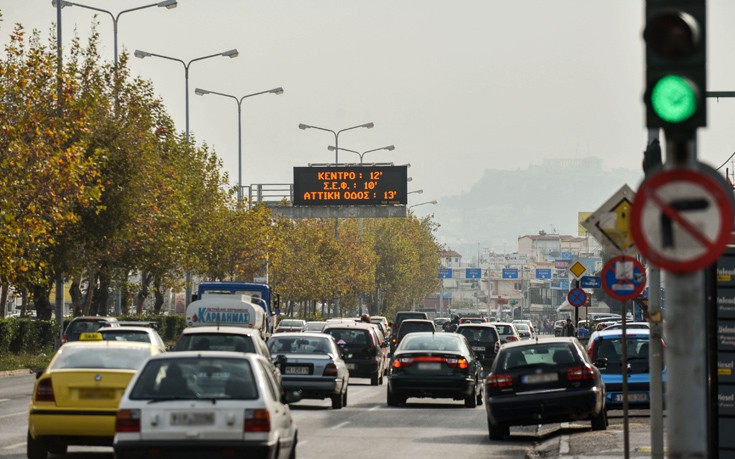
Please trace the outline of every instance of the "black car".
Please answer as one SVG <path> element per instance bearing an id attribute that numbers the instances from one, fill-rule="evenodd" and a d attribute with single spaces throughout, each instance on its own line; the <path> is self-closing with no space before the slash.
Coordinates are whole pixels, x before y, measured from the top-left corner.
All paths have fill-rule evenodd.
<path id="1" fill-rule="evenodd" d="M 482 378 L 487 376 L 501 345 L 500 341 L 500 337 L 495 327 L 488 323 L 469 323 L 459 325 L 456 332 L 466 337 L 473 351 L 483 367 Z"/>
<path id="2" fill-rule="evenodd" d="M 433 321 L 426 319 L 404 319 L 401 323 L 396 332 L 391 336 L 390 343 L 390 352 L 392 354 L 405 336 L 410 333 L 419 332 L 436 332 L 436 327 Z"/>
<path id="3" fill-rule="evenodd" d="M 404 403 L 410 397 L 450 398 L 456 400 L 463 400 L 466 408 L 472 408 L 483 403 L 483 389 L 481 375 L 481 366 L 471 350 L 469 343 L 464 336 L 454 333 L 415 332 L 410 334 L 403 339 L 393 355 L 388 377 L 387 404 L 392 407 Z"/>
<path id="4" fill-rule="evenodd" d="M 61 344 L 74 341 L 79 341 L 82 333 L 92 333 L 103 327 L 120 327 L 118 320 L 114 317 L 94 316 L 82 316 L 73 318 L 66 327 L 61 339 Z"/>
<path id="5" fill-rule="evenodd" d="M 326 326 L 323 332 L 332 336 L 334 340 L 342 349 L 343 357 L 349 371 L 350 377 L 371 378 L 371 385 L 381 385 L 383 381 L 384 369 L 387 365 L 384 349 L 386 345 L 381 346 L 376 330 L 370 324 L 346 323 L 334 323 Z"/>
<path id="6" fill-rule="evenodd" d="M 591 420 L 592 430 L 604 430 L 607 426 L 607 417 L 605 407 L 605 389 L 600 372 L 593 364 L 577 339 L 572 337 L 560 337 L 547 339 L 509 343 L 502 346 L 495 360 L 485 384 L 486 409 L 490 440 L 499 440 L 509 435 L 509 426 L 531 425 L 582 420 Z"/>
<path id="7" fill-rule="evenodd" d="M 402 321 L 408 319 L 418 319 L 429 320 L 428 314 L 424 312 L 412 311 L 400 311 L 396 313 L 395 319 L 392 326 L 393 332 L 397 331 Z"/>

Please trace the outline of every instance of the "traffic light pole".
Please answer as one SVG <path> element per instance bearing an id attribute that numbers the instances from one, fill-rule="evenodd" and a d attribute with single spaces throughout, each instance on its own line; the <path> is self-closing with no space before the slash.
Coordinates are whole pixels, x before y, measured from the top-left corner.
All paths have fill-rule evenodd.
<path id="1" fill-rule="evenodd" d="M 707 429 L 708 421 L 707 412 L 707 373 L 705 307 L 705 286 L 704 271 L 700 270 L 691 273 L 681 274 L 665 271 L 665 280 L 667 291 L 667 310 L 665 326 L 665 332 L 668 337 L 667 354 L 667 380 L 666 396 L 668 415 L 668 443 L 669 457 L 679 459 L 697 459 L 706 458 L 708 454 Z M 696 139 L 685 141 L 667 141 L 667 165 L 680 168 L 691 168 L 696 161 Z"/>

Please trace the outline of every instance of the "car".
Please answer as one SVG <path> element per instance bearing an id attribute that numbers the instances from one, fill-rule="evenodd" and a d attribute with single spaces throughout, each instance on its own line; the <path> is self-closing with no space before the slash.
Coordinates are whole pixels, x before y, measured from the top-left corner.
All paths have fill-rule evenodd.
<path id="1" fill-rule="evenodd" d="M 347 405 L 349 377 L 349 372 L 338 347 L 331 337 L 322 333 L 280 333 L 268 340 L 268 346 L 274 361 L 279 365 L 282 376 L 282 385 L 285 391 L 301 390 L 302 398 L 313 399 L 331 399 L 333 409 L 339 409 Z"/>
<path id="2" fill-rule="evenodd" d="M 159 346 L 147 343 L 103 341 L 99 333 L 91 332 L 82 335 L 83 340 L 68 342 L 59 348 L 44 371 L 38 373 L 33 390 L 29 410 L 27 442 L 27 458 L 32 459 L 45 459 L 50 454 L 65 454 L 69 445 L 98 446 L 112 446 L 115 432 L 115 411 L 129 382 L 148 358 L 160 353 Z"/>
<path id="3" fill-rule="evenodd" d="M 426 319 L 407 319 L 403 320 L 390 340 L 390 353 L 392 354 L 400 343 L 403 338 L 410 333 L 424 331 L 436 332 L 436 328 L 433 321 Z"/>
<path id="4" fill-rule="evenodd" d="M 444 329 L 444 324 L 448 323 L 452 320 L 451 319 L 447 317 L 442 317 L 438 318 L 434 318 L 433 320 L 435 324 L 437 331 L 443 331 Z"/>
<path id="5" fill-rule="evenodd" d="M 118 327 L 107 327 L 98 329 L 98 333 L 100 333 L 103 340 L 110 341 L 121 341 L 144 342 L 157 345 L 162 353 L 167 350 L 166 344 L 155 329 L 149 327 L 129 326 L 120 326 Z"/>
<path id="6" fill-rule="evenodd" d="M 61 343 L 62 345 L 68 342 L 78 341 L 82 333 L 92 333 L 103 327 L 115 327 L 119 326 L 118 319 L 114 317 L 96 316 L 80 316 L 72 319 L 65 329 L 61 339 Z"/>
<path id="7" fill-rule="evenodd" d="M 326 321 L 307 321 L 304 326 L 303 330 L 301 331 L 306 332 L 322 332 L 327 323 Z"/>
<path id="8" fill-rule="evenodd" d="M 591 420 L 592 430 L 605 430 L 608 424 L 605 406 L 605 387 L 599 370 L 595 367 L 577 339 L 572 337 L 550 338 L 538 340 L 507 343 L 501 347 L 485 383 L 485 403 L 488 425 L 488 433 L 491 440 L 501 440 L 509 435 L 511 426 L 533 425 L 584 420 Z"/>
<path id="9" fill-rule="evenodd" d="M 292 332 L 299 332 L 303 331 L 306 321 L 299 319 L 283 319 L 278 323 L 277 327 L 273 333 Z"/>
<path id="10" fill-rule="evenodd" d="M 232 326 L 197 326 L 185 328 L 173 348 L 176 352 L 192 350 L 212 350 L 254 353 L 261 355 L 269 362 L 274 379 L 280 384 L 281 376 L 279 369 L 271 362 L 271 354 L 265 341 L 258 330 L 249 328 Z"/>
<path id="11" fill-rule="evenodd" d="M 270 371 L 270 362 L 259 354 L 221 351 L 184 351 L 164 354 L 150 358 L 131 382 L 124 394 L 116 412 L 114 446 L 115 458 L 122 459 L 149 457 L 258 457 L 281 458 L 294 457 L 298 439 L 298 431 L 288 405 L 301 399 L 297 392 L 284 392 Z"/>
<path id="12" fill-rule="evenodd" d="M 620 322 L 608 323 L 610 322 L 599 322 L 603 325 L 600 330 L 597 330 L 591 333 L 590 338 L 589 336 L 588 344 L 595 340 L 600 331 L 605 330 L 622 330 L 622 323 Z M 626 322 L 626 330 L 641 329 L 650 330 L 650 324 L 647 322 Z"/>
<path id="13" fill-rule="evenodd" d="M 595 337 L 589 341 L 587 351 L 590 358 L 600 370 L 606 389 L 606 409 L 620 409 L 623 405 L 622 378 L 622 354 L 623 335 L 622 330 L 604 330 L 597 333 Z M 628 403 L 631 408 L 646 408 L 650 406 L 650 387 L 649 352 L 650 330 L 644 329 L 632 329 L 626 331 L 625 339 L 627 347 L 627 371 Z M 666 369 L 664 365 L 662 379 L 665 391 L 666 377 Z"/>
<path id="14" fill-rule="evenodd" d="M 350 378 L 370 378 L 372 385 L 381 385 L 388 362 L 386 358 L 385 348 L 386 344 L 381 345 L 376 329 L 370 324 L 360 324 L 353 322 L 351 323 L 332 323 L 327 325 L 323 332 L 331 336 L 337 345 L 342 349 L 343 357 L 349 371 Z"/>
<path id="15" fill-rule="evenodd" d="M 486 318 L 482 317 L 461 317 L 459 321 L 460 325 L 462 324 L 469 323 L 484 323 L 488 322 Z"/>
<path id="16" fill-rule="evenodd" d="M 485 378 L 488 374 L 501 345 L 500 337 L 495 326 L 488 323 L 481 323 L 479 324 L 463 324 L 459 325 L 456 332 L 466 337 L 472 350 L 479 360 L 482 367 L 482 377 Z"/>
<path id="17" fill-rule="evenodd" d="M 483 402 L 482 366 L 470 348 L 470 344 L 463 335 L 456 333 L 415 332 L 406 336 L 396 349 L 391 361 L 391 368 L 388 375 L 387 404 L 392 407 L 405 403 L 411 397 L 450 398 L 456 400 L 463 400 L 466 408 L 473 408 Z"/>
<path id="18" fill-rule="evenodd" d="M 561 319 L 555 321 L 553 326 L 554 330 L 554 335 L 557 337 L 561 336 L 565 336 L 566 319 Z"/>
<path id="19" fill-rule="evenodd" d="M 520 341 L 520 336 L 516 327 L 512 323 L 506 322 L 490 322 L 496 328 L 501 339 L 501 344 L 504 344 L 508 342 Z"/>
<path id="20" fill-rule="evenodd" d="M 522 324 L 526 324 L 530 330 L 532 336 L 535 336 L 537 333 L 536 327 L 534 326 L 532 321 L 527 319 L 515 319 L 510 322 L 514 324 L 515 325 Z"/>
<path id="21" fill-rule="evenodd" d="M 397 331 L 402 321 L 406 319 L 418 319 L 429 320 L 428 314 L 424 312 L 414 311 L 400 311 L 396 313 L 394 321 L 392 327 L 393 332 Z"/>
<path id="22" fill-rule="evenodd" d="M 384 334 L 387 338 L 389 336 L 391 331 L 391 327 L 386 317 L 384 316 L 371 316 L 370 319 L 372 323 L 381 323 L 383 328 Z"/>
<path id="23" fill-rule="evenodd" d="M 531 339 L 535 336 L 534 335 L 532 331 L 527 324 L 523 323 L 519 323 L 517 324 L 513 324 L 518 332 L 518 333 L 520 340 L 527 340 Z"/>

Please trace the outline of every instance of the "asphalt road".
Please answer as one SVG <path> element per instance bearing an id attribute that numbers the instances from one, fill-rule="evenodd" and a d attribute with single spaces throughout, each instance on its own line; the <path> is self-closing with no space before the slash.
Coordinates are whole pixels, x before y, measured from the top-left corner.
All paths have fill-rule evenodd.
<path id="1" fill-rule="evenodd" d="M 348 392 L 348 406 L 340 410 L 333 410 L 329 401 L 305 400 L 293 405 L 292 409 L 299 431 L 298 457 L 326 459 L 356 459 L 381 457 L 462 458 L 492 457 L 501 458 L 622 457 L 623 434 L 621 412 L 611 412 L 610 427 L 605 432 L 591 432 L 588 422 L 511 428 L 511 438 L 501 442 L 488 440 L 484 405 L 470 410 L 460 401 L 424 399 L 409 399 L 407 406 L 390 408 L 385 404 L 386 386 L 370 386 L 368 379 L 353 379 Z M 16 459 L 25 458 L 25 443 L 27 428 L 27 410 L 34 380 L 34 375 L 0 378 L 0 458 Z M 645 447 L 648 443 L 648 411 L 640 411 L 630 416 L 631 456 L 650 456 Z M 111 448 L 71 447 L 68 459 L 111 459 L 113 455 Z"/>

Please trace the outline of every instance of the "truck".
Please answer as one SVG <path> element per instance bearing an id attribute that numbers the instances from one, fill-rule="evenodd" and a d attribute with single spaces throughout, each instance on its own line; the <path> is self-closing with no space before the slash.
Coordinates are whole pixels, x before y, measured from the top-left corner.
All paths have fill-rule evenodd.
<path id="1" fill-rule="evenodd" d="M 268 338 L 271 336 L 275 327 L 276 316 L 279 312 L 279 306 L 280 300 L 279 295 L 274 292 L 268 284 L 243 282 L 201 282 L 198 286 L 195 300 L 201 300 L 212 296 L 221 297 L 240 297 L 243 295 L 249 296 L 251 302 L 259 306 L 263 309 L 265 320 L 264 336 Z"/>
<path id="2" fill-rule="evenodd" d="M 267 333 L 265 315 L 263 308 L 252 302 L 250 297 L 246 295 L 235 296 L 231 295 L 224 296 L 210 295 L 202 299 L 194 301 L 187 306 L 186 313 L 187 326 L 191 327 L 212 326 L 232 326 L 257 329 L 264 339 Z"/>

